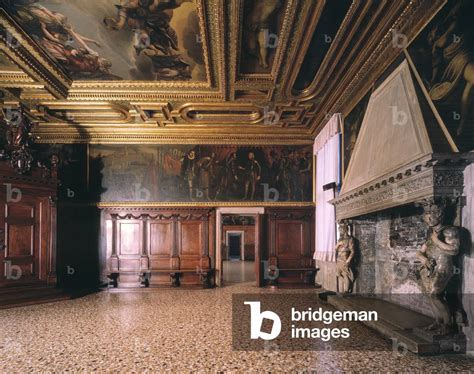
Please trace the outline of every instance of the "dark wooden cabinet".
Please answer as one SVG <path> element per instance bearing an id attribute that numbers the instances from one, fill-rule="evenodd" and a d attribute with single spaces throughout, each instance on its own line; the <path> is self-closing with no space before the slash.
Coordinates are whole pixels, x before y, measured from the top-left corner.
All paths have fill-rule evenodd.
<path id="1" fill-rule="evenodd" d="M 52 285 L 56 284 L 56 208 L 57 180 L 46 175 L 44 170 L 36 170 L 30 175 L 20 175 L 14 172 L 7 162 L 0 162 L 0 200 L 2 207 L 0 218 L 0 262 L 1 266 L 0 275 L 0 287 L 47 284 Z"/>

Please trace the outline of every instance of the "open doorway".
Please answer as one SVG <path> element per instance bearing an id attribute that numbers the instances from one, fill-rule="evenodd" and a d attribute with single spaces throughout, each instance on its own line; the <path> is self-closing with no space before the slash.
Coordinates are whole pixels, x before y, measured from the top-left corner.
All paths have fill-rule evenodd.
<path id="1" fill-rule="evenodd" d="M 225 249 L 229 252 L 225 255 L 229 261 L 245 261 L 245 246 L 244 241 L 245 231 L 226 231 L 226 242 Z"/>
<path id="2" fill-rule="evenodd" d="M 222 257 L 222 269 L 223 275 L 222 279 L 224 283 L 234 283 L 255 282 L 256 278 L 255 269 L 255 218 L 252 216 L 248 216 L 236 214 L 222 215 L 222 236 L 224 240 L 221 251 Z"/>
<path id="3" fill-rule="evenodd" d="M 260 247 L 260 215 L 263 214 L 263 208 L 219 208 L 217 211 L 217 226 L 216 281 L 216 285 L 250 282 L 259 285 L 258 251 Z"/>

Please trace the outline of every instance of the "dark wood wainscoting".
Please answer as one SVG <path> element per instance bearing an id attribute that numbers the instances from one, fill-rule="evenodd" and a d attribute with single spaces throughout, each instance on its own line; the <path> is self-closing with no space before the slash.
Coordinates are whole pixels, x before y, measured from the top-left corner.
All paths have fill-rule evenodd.
<path id="1" fill-rule="evenodd" d="M 145 207 L 123 207 L 103 208 L 103 224 L 106 244 L 104 249 L 106 262 L 103 274 L 109 277 L 111 287 L 137 287 L 158 286 L 201 285 L 208 288 L 214 284 L 216 227 L 216 213 L 214 208 L 204 207 L 200 208 L 172 207 L 161 208 Z M 262 231 L 258 236 L 261 243 L 257 245 L 257 233 L 255 237 L 255 246 L 260 249 L 255 258 L 256 266 L 259 266 L 261 277 L 257 283 L 259 286 L 272 285 L 314 285 L 315 267 L 312 257 L 314 252 L 314 207 L 288 207 L 284 208 L 267 208 L 258 226 Z"/>
<path id="2" fill-rule="evenodd" d="M 107 271 L 113 285 L 123 287 L 153 286 L 158 285 L 202 284 L 207 287 L 212 285 L 213 267 L 211 261 L 214 253 L 215 231 L 215 212 L 211 209 L 190 209 L 174 208 L 159 209 L 115 208 L 106 210 Z"/>
<path id="3" fill-rule="evenodd" d="M 272 208 L 267 210 L 267 246 L 268 264 L 265 268 L 266 271 L 264 275 L 267 284 L 306 284 L 310 285 L 314 284 L 315 270 L 314 261 L 312 257 L 314 252 L 314 208 L 304 208 L 276 209 Z"/>

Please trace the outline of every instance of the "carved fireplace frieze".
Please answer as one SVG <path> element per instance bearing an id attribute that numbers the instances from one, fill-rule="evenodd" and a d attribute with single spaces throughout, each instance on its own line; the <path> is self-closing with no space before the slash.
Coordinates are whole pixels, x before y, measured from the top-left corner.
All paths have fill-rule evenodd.
<path id="1" fill-rule="evenodd" d="M 474 158 L 474 154 L 430 154 L 402 167 L 395 171 L 352 190 L 346 192 L 331 200 L 336 209 L 336 216 L 338 220 L 350 218 L 426 199 L 438 197 L 445 197 L 458 198 L 463 194 L 464 181 L 463 170 Z"/>

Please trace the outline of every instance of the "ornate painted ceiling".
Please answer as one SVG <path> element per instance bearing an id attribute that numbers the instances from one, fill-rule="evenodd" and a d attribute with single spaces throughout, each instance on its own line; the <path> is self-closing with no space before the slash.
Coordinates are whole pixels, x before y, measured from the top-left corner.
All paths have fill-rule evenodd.
<path id="1" fill-rule="evenodd" d="M 445 0 L 437 0 L 125 0 L 0 0 L 0 86 L 4 106 L 23 106 L 36 124 L 34 132 L 40 142 L 143 143 L 309 143 L 333 112 L 348 113 L 380 74 L 396 57 L 405 46 L 393 41 L 411 41 Z"/>

